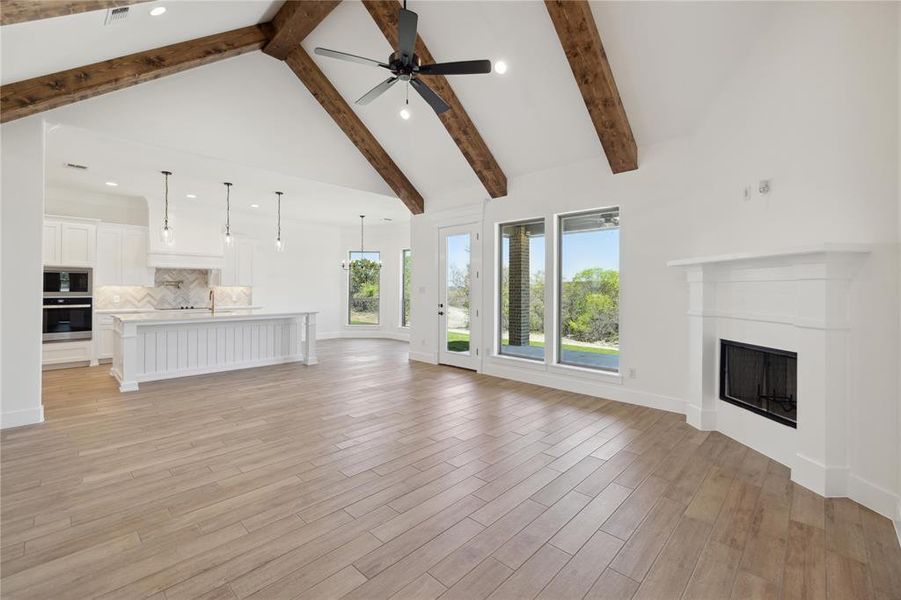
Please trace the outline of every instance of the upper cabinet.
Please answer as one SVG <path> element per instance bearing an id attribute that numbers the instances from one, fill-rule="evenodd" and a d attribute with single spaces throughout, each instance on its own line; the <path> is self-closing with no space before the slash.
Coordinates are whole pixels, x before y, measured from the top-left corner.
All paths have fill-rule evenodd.
<path id="1" fill-rule="evenodd" d="M 50 266 L 61 266 L 61 233 L 62 223 L 58 221 L 50 221 L 48 220 L 44 222 L 43 231 L 43 264 Z"/>
<path id="2" fill-rule="evenodd" d="M 213 285 L 228 287 L 235 286 L 244 286 L 248 287 L 253 285 L 254 257 L 254 243 L 252 239 L 236 238 L 231 247 L 225 247 L 223 267 L 216 278 L 214 274 Z"/>
<path id="3" fill-rule="evenodd" d="M 95 262 L 97 226 L 96 221 L 47 218 L 44 223 L 43 234 L 43 254 L 44 264 L 50 266 L 64 266 L 93 267 Z"/>
<path id="4" fill-rule="evenodd" d="M 148 231 L 146 227 L 105 223 L 100 225 L 97 234 L 97 263 L 94 277 L 95 285 L 154 286 L 154 269 L 147 267 Z"/>

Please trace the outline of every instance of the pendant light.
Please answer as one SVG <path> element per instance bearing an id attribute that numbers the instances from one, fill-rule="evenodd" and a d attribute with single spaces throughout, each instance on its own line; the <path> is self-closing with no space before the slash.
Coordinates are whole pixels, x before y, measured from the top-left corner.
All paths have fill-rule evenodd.
<path id="1" fill-rule="evenodd" d="M 361 256 L 352 260 L 346 259 L 342 261 L 341 266 L 343 270 L 350 270 L 354 264 L 364 259 L 362 255 L 366 252 L 364 244 L 364 223 L 365 215 L 360 215 L 361 223 L 361 241 L 359 253 Z M 380 259 L 371 262 L 376 263 L 376 267 L 380 269 L 382 264 Z"/>
<path id="2" fill-rule="evenodd" d="M 225 182 L 226 190 L 226 220 L 224 238 L 225 245 L 229 247 L 232 246 L 234 240 L 230 233 L 230 188 L 233 184 L 229 182 Z"/>
<path id="3" fill-rule="evenodd" d="M 169 219 L 168 210 L 169 206 L 168 195 L 168 178 L 172 173 L 168 171 L 163 171 L 161 172 L 164 176 L 164 215 L 163 224 L 160 230 L 160 239 L 163 244 L 167 246 L 172 246 L 174 243 L 174 232 L 169 223 Z"/>
<path id="4" fill-rule="evenodd" d="M 279 191 L 276 192 L 277 198 L 277 234 L 275 240 L 275 251 L 279 253 L 284 252 L 285 248 L 285 244 L 281 237 L 281 198 L 283 193 Z"/>

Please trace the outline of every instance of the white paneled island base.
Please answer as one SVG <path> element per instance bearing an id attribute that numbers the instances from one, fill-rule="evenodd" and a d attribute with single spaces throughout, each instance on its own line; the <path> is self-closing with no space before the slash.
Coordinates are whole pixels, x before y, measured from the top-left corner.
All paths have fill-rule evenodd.
<path id="1" fill-rule="evenodd" d="M 317 364 L 315 348 L 316 326 L 316 312 L 267 312 L 255 310 L 222 313 L 120 314 L 114 316 L 114 351 L 111 373 L 118 381 L 121 392 L 137 390 L 140 382 L 166 379 L 292 362 L 302 362 L 307 365 Z"/>

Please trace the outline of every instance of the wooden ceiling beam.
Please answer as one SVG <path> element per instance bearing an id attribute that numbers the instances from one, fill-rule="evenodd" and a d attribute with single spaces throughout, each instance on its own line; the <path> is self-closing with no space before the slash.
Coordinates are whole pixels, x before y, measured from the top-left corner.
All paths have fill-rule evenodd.
<path id="1" fill-rule="evenodd" d="M 121 7 L 139 3 L 148 2 L 153 0 L 3 0 L 0 4 L 0 25 L 7 25 L 98 10 Z"/>
<path id="2" fill-rule="evenodd" d="M 423 79 L 450 106 L 450 110 L 438 115 L 450 135 L 481 182 L 492 198 L 507 196 L 507 178 L 454 92 L 446 77 L 437 74 Z M 364 5 L 388 41 L 392 48 L 397 48 L 397 20 L 401 3 L 396 0 L 363 0 Z M 437 62 L 431 54 L 421 36 L 417 36 L 415 51 L 424 65 Z"/>
<path id="3" fill-rule="evenodd" d="M 344 99 L 303 48 L 298 46 L 286 57 L 286 63 L 359 150 L 413 214 L 421 214 L 424 210 L 424 201 L 422 197 Z"/>
<path id="4" fill-rule="evenodd" d="M 545 4 L 569 63 L 612 170 L 614 174 L 638 169 L 638 155 L 637 146 L 605 52 L 589 4 L 587 0 L 545 0 Z"/>
<path id="5" fill-rule="evenodd" d="M 0 122 L 3 123 L 128 87 L 175 73 L 263 48 L 269 38 L 268 25 L 255 25 L 125 56 L 77 68 L 4 85 L 0 89 Z"/>
<path id="6" fill-rule="evenodd" d="M 262 50 L 267 54 L 284 61 L 292 50 L 299 46 L 305 37 L 339 4 L 341 0 L 287 0 L 272 20 L 273 32 L 272 38 Z"/>

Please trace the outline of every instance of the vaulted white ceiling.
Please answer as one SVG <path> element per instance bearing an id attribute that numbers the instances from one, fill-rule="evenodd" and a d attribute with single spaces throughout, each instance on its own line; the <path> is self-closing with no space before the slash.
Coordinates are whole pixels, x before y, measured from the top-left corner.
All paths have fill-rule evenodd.
<path id="1" fill-rule="evenodd" d="M 261 53 L 252 53 L 44 113 L 47 119 L 117 139 L 307 181 L 305 185 L 330 184 L 379 195 L 392 195 L 386 184 L 284 64 Z M 508 178 L 598 156 L 603 152 L 543 3 L 530 1 L 410 1 L 407 7 L 419 13 L 420 32 L 437 60 L 504 59 L 509 65 L 509 73 L 449 78 L 457 94 Z M 641 152 L 642 147 L 692 133 L 767 21 L 772 8 L 766 3 L 592 2 L 592 8 Z M 103 11 L 3 27 L 0 33 L 3 83 L 269 20 L 280 2 L 161 1 L 134 6 L 128 21 L 105 27 Z M 354 110 L 428 202 L 429 197 L 479 182 L 440 122 L 415 93 L 410 96 L 414 117 L 405 122 L 398 117 L 405 91 L 398 85 L 371 105 Z M 344 0 L 303 43 L 308 52 L 318 45 L 384 60 L 391 49 L 365 9 L 355 0 Z M 378 69 L 316 57 L 317 62 L 349 104 L 385 77 Z M 165 16 L 151 17 L 148 10 L 162 3 L 169 8 Z M 338 211 L 342 201 L 337 199 L 330 206 Z"/>

